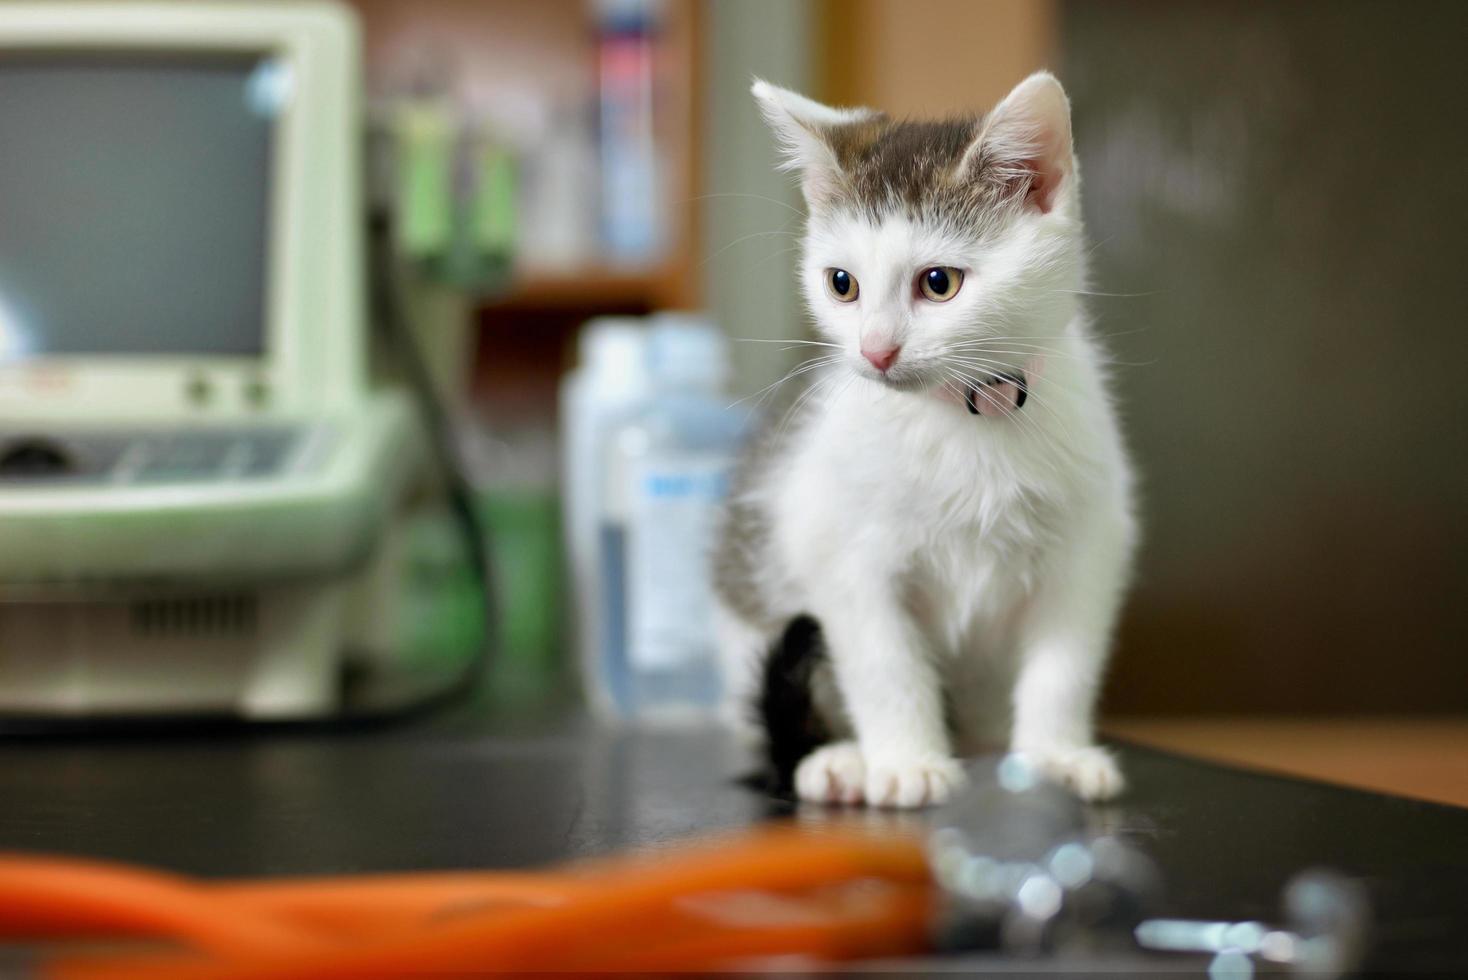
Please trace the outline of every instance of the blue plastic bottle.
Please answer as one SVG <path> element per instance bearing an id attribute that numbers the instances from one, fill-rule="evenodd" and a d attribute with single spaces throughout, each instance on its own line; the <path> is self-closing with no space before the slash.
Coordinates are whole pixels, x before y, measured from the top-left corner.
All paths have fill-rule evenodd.
<path id="1" fill-rule="evenodd" d="M 657 318 L 648 342 L 653 396 L 615 435 L 608 475 L 609 520 L 603 525 L 603 552 L 607 559 L 608 599 L 621 605 L 602 621 L 617 624 L 620 642 L 608 649 L 619 713 L 628 718 L 647 721 L 713 718 L 719 703 L 720 685 L 714 636 L 710 553 L 718 510 L 727 495 L 732 468 L 749 424 L 748 413 L 731 407 L 725 389 L 729 368 L 725 339 L 711 323 L 694 317 L 666 315 Z"/>

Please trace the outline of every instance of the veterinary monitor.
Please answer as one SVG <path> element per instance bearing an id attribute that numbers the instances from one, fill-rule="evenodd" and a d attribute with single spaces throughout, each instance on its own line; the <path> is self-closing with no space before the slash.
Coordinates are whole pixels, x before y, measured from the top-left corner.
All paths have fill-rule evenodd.
<path id="1" fill-rule="evenodd" d="M 353 16 L 343 7 L 316 3 L 38 2 L 0 5 L 0 547 L 0 709 L 125 712 L 221 710 L 249 715 L 307 715 L 330 705 L 336 654 L 411 463 L 410 415 L 401 394 L 369 388 L 365 360 L 359 39 Z"/>

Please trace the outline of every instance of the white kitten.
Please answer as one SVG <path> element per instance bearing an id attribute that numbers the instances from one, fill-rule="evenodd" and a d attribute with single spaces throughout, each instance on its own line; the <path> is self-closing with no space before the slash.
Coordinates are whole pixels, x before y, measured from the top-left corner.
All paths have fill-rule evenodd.
<path id="1" fill-rule="evenodd" d="M 723 526 L 717 559 L 721 650 L 734 700 L 746 701 L 800 658 L 766 669 L 766 658 L 796 633 L 819 636 L 825 655 L 812 675 L 814 719 L 789 719 L 768 699 L 763 711 L 771 727 L 793 727 L 805 738 L 793 785 L 801 798 L 910 808 L 943 800 L 962 778 L 956 756 L 1005 743 L 1086 798 L 1109 798 L 1123 787 L 1111 756 L 1093 744 L 1093 711 L 1134 543 L 1130 469 L 1080 299 L 1087 275 L 1067 97 L 1053 75 L 1026 78 L 987 118 L 897 123 L 872 110 L 835 110 L 760 81 L 752 89 L 800 181 L 810 211 L 800 270 L 803 293 L 829 354 L 818 381 L 745 460 Z"/>

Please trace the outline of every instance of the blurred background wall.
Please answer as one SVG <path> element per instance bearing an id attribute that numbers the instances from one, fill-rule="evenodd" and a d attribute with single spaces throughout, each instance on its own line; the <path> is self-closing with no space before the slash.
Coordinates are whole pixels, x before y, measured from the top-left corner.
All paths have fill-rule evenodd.
<path id="1" fill-rule="evenodd" d="M 704 7 L 703 37 L 707 54 L 701 94 L 705 134 L 702 256 L 700 266 L 705 300 L 732 339 L 773 340 L 803 336 L 803 314 L 799 307 L 791 263 L 803 213 L 803 202 L 789 175 L 777 171 L 766 127 L 749 94 L 751 76 L 764 77 L 801 90 L 818 85 L 820 66 L 812 55 L 822 37 L 821 6 L 809 0 L 708 0 Z M 778 379 L 797 355 L 778 344 L 735 341 L 732 351 L 738 388 L 747 395 Z"/>
<path id="2" fill-rule="evenodd" d="M 775 339 L 805 335 L 790 273 L 800 205 L 746 91 L 756 73 L 836 104 L 868 103 L 901 115 L 987 108 L 1034 68 L 1055 68 L 1071 92 L 1092 249 L 1095 318 L 1116 360 L 1117 387 L 1143 479 L 1146 538 L 1106 700 L 1115 714 L 1382 713 L 1462 712 L 1468 699 L 1468 519 L 1468 465 L 1456 377 L 1468 356 L 1463 230 L 1468 227 L 1460 101 L 1468 80 L 1460 39 L 1468 35 L 1468 5 L 1444 1 L 1401 6 L 1359 0 L 1302 2 L 933 0 L 668 0 L 658 30 L 657 139 L 666 241 L 656 254 L 629 266 L 589 248 L 522 253 L 510 277 L 470 303 L 468 354 L 448 359 L 473 411 L 540 441 L 554 439 L 556 382 L 573 358 L 575 329 L 594 314 L 708 307 L 732 338 Z M 374 97 L 438 85 L 513 136 L 527 181 L 548 180 L 546 147 L 576 147 L 597 100 L 599 6 L 578 0 L 356 0 L 366 26 Z M 734 344 L 738 389 L 748 393 L 776 378 L 798 356 L 772 344 Z"/>
<path id="3" fill-rule="evenodd" d="M 1129 432 L 1144 474 L 1147 542 L 1108 700 L 1117 710 L 1241 712 L 1460 711 L 1468 705 L 1468 458 L 1460 377 L 1468 356 L 1468 281 L 1464 275 L 1468 187 L 1459 176 L 1468 147 L 1460 112 L 1468 76 L 1459 41 L 1468 34 L 1468 4 L 1424 3 L 1405 9 L 1386 3 L 1072 3 L 1060 8 L 1061 63 L 1073 100 L 1098 291 L 1093 307 L 1115 353 Z"/>

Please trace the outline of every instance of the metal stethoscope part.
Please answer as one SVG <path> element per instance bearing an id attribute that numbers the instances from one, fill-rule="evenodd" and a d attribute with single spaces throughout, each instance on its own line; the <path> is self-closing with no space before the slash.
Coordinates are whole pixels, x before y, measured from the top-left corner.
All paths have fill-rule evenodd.
<path id="1" fill-rule="evenodd" d="M 1066 791 L 1045 781 L 1022 756 L 1012 754 L 970 773 L 971 785 L 936 814 L 928 851 L 935 878 L 950 899 L 941 937 L 952 948 L 994 948 L 1017 954 L 1156 951 L 1212 955 L 1207 973 L 1216 980 L 1252 977 L 1256 967 L 1285 969 L 1298 975 L 1325 978 L 1345 975 L 1360 961 L 1367 918 L 1365 896 L 1357 884 L 1330 872 L 1312 871 L 1296 875 L 1287 885 L 1283 901 L 1288 927 L 1276 928 L 1256 922 L 1197 921 L 1149 917 L 1161 900 L 1160 877 L 1150 859 L 1122 838 L 1092 830 L 1084 804 Z"/>
<path id="2" fill-rule="evenodd" d="M 1159 951 L 1213 954 L 1210 975 L 1216 979 L 1251 977 L 1256 961 L 1284 966 L 1297 975 L 1322 978 L 1341 977 L 1358 965 L 1364 946 L 1368 914 L 1364 892 L 1359 884 L 1328 870 L 1309 870 L 1293 876 L 1285 886 L 1283 903 L 1288 928 L 1276 928 L 1257 921 L 1230 922 L 1155 918 L 1142 921 L 1133 929 L 1136 942 L 1144 948 Z"/>

